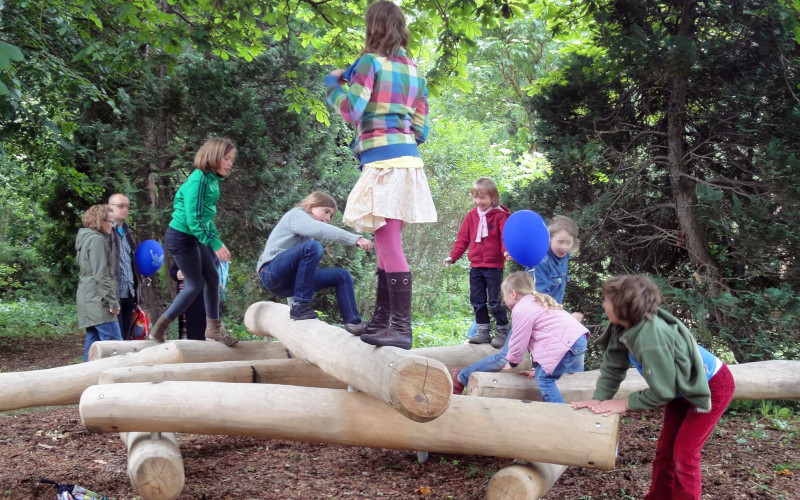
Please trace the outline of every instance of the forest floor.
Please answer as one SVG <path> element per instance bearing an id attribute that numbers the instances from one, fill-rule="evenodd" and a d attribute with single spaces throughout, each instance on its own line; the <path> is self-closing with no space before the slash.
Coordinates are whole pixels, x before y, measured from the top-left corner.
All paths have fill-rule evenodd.
<path id="1" fill-rule="evenodd" d="M 417 464 L 415 452 L 306 443 L 231 436 L 179 434 L 179 440 L 186 475 L 184 491 L 178 499 L 313 499 L 336 498 L 365 499 L 483 499 L 491 475 L 511 464 L 513 460 L 489 457 L 431 454 L 427 463 Z M 56 493 L 52 486 L 38 485 L 39 477 L 77 484 L 117 500 L 137 498 L 126 474 L 126 449 L 117 434 L 89 434 L 83 426 L 76 406 L 27 409 L 0 413 L 0 499 L 53 499 Z M 786 498 L 800 500 L 800 421 L 794 416 L 785 419 L 728 411 L 705 446 L 702 466 L 704 499 Z M 649 486 L 652 458 L 661 424 L 659 411 L 626 414 L 621 428 L 617 468 L 608 472 L 570 467 L 544 498 L 549 500 L 642 499 Z M 82 354 L 83 335 L 76 334 L 55 339 L 28 339 L 21 345 L 0 336 L 0 372 L 46 369 L 77 362 Z M 463 432 L 481 432 L 478 428 Z"/>

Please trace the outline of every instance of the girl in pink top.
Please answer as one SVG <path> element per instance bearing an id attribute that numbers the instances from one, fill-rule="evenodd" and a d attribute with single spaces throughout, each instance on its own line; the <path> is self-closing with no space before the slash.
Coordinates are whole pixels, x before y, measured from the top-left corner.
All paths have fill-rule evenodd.
<path id="1" fill-rule="evenodd" d="M 564 373 L 582 372 L 584 368 L 584 356 L 587 346 L 589 331 L 550 296 L 535 291 L 535 283 L 530 274 L 525 272 L 515 272 L 508 276 L 501 285 L 501 289 L 505 303 L 512 311 L 512 320 L 513 328 L 506 357 L 507 363 L 503 371 L 510 370 L 522 361 L 526 349 L 530 351 L 532 360 L 535 364 L 535 372 L 521 372 L 529 377 L 535 376 L 544 402 L 565 403 L 556 383 Z"/>

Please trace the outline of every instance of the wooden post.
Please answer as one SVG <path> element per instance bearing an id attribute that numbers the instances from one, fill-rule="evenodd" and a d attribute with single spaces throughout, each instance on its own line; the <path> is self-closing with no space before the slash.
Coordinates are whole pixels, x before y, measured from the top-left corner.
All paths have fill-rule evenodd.
<path id="1" fill-rule="evenodd" d="M 128 472 L 133 488 L 143 500 L 175 500 L 183 490 L 185 482 L 185 474 L 181 455 L 177 440 L 173 433 L 127 432 L 120 433 L 120 437 L 127 447 L 128 459 Z"/>
<path id="2" fill-rule="evenodd" d="M 210 342 L 190 340 L 181 340 L 169 341 L 162 344 L 147 340 L 141 341 L 98 341 L 91 345 L 88 357 L 90 361 L 116 355 L 140 351 L 148 347 L 159 345 L 176 345 L 183 356 L 180 362 L 190 363 L 203 362 L 268 359 L 286 359 L 290 357 L 284 346 L 277 342 L 251 341 L 241 341 L 233 347 L 229 347 L 217 342 Z"/>
<path id="3" fill-rule="evenodd" d="M 335 378 L 389 405 L 402 415 L 417 422 L 425 422 L 437 418 L 447 409 L 452 391 L 452 382 L 446 366 L 442 363 L 395 347 L 375 347 L 367 344 L 344 330 L 317 320 L 293 321 L 289 319 L 289 306 L 270 302 L 259 302 L 249 306 L 244 319 L 245 325 L 251 333 L 276 337 L 298 358 L 307 360 Z"/>
<path id="4" fill-rule="evenodd" d="M 771 360 L 766 361 L 729 365 L 736 384 L 733 400 L 788 399 L 800 399 L 800 360 Z M 538 401 L 542 399 L 535 380 L 517 374 L 476 372 L 471 375 L 466 393 L 476 396 Z M 556 383 L 565 401 L 591 400 L 599 373 L 598 369 L 586 372 L 565 375 Z M 630 393 L 647 388 L 645 380 L 635 369 L 630 368 L 614 399 L 625 399 Z"/>
<path id="5" fill-rule="evenodd" d="M 487 500 L 537 500 L 546 494 L 567 468 L 566 466 L 539 462 L 509 466 L 499 471 L 490 479 L 487 489 Z"/>
<path id="6" fill-rule="evenodd" d="M 142 364 L 163 364 L 180 362 L 181 356 L 176 346 L 168 344 L 148 348 L 139 352 L 77 364 L 41 370 L 0 373 L 0 412 L 27 407 L 76 404 L 85 388 L 98 383 L 101 374 L 107 369 Z"/>
<path id="7" fill-rule="evenodd" d="M 209 381 L 231 383 L 264 383 L 345 389 L 348 385 L 339 381 L 324 372 L 314 365 L 299 359 L 269 359 L 250 361 L 226 361 L 203 363 L 189 363 L 147 366 L 132 366 L 107 370 L 101 375 L 99 383 L 119 383 L 181 381 Z"/>
<path id="8" fill-rule="evenodd" d="M 237 435 L 395 449 L 418 450 L 452 454 L 472 454 L 548 462 L 607 470 L 614 467 L 620 417 L 600 417 L 587 410 L 574 411 L 568 405 L 461 396 L 453 396 L 449 409 L 436 419 L 425 423 L 411 421 L 368 395 L 341 390 L 264 384 L 230 384 L 211 382 L 164 382 L 156 384 L 147 383 L 98 385 L 88 388 L 82 395 L 79 410 L 84 424 L 90 432 L 150 431 Z"/>

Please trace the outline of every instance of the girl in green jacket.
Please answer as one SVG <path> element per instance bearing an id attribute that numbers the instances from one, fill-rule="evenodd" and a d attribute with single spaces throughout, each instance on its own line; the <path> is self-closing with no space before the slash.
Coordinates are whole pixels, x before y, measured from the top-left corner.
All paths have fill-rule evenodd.
<path id="1" fill-rule="evenodd" d="M 604 416 L 665 406 L 663 425 L 654 460 L 651 486 L 645 500 L 701 499 L 702 486 L 700 464 L 702 448 L 732 398 L 735 386 L 731 372 L 721 360 L 697 344 L 686 326 L 666 311 L 658 307 L 661 301 L 660 290 L 651 279 L 643 275 L 625 275 L 611 278 L 602 285 L 604 297 L 603 307 L 611 324 L 598 342 L 605 343 L 607 347 L 592 401 L 572 402 L 572 409 L 588 408 Z M 649 387 L 631 394 L 625 399 L 613 399 L 631 364 L 640 372 Z"/>
<path id="2" fill-rule="evenodd" d="M 172 218 L 165 235 L 165 247 L 172 255 L 184 275 L 184 288 L 150 331 L 150 338 L 158 342 L 165 342 L 170 323 L 188 308 L 198 294 L 203 293 L 206 315 L 205 339 L 219 341 L 230 347 L 239 341 L 228 334 L 221 325 L 219 313 L 219 277 L 215 262 L 214 253 L 221 263 L 230 261 L 231 254 L 222 241 L 213 220 L 216 214 L 216 205 L 219 198 L 219 182 L 230 174 L 237 151 L 231 140 L 220 138 L 210 138 L 197 152 L 194 159 L 195 169 L 175 195 Z"/>

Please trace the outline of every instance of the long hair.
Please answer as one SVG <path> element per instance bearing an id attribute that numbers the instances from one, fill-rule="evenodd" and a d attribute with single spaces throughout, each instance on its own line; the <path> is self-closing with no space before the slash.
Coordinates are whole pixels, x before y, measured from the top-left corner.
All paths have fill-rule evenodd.
<path id="1" fill-rule="evenodd" d="M 196 168 L 204 172 L 211 172 L 215 173 L 224 156 L 236 148 L 234 144 L 230 139 L 215 137 L 207 140 L 198 150 L 194 159 L 194 164 Z"/>
<path id="2" fill-rule="evenodd" d="M 497 207 L 499 204 L 499 193 L 496 184 L 492 179 L 485 177 L 481 177 L 474 182 L 470 192 L 474 196 L 479 193 L 484 194 L 490 197 L 492 207 Z"/>
<path id="3" fill-rule="evenodd" d="M 661 301 L 661 296 L 659 288 L 652 279 L 645 275 L 621 275 L 609 278 L 601 286 L 602 293 L 611 302 L 615 315 L 621 320 L 627 322 L 632 326 L 638 324 L 644 319 L 652 320 Z"/>
<path id="4" fill-rule="evenodd" d="M 329 195 L 320 191 L 314 191 L 307 196 L 295 206 L 302 207 L 305 211 L 310 213 L 311 209 L 321 206 L 324 207 L 331 208 L 335 211 L 338 209 L 336 201 Z"/>
<path id="5" fill-rule="evenodd" d="M 551 240 L 555 233 L 562 231 L 567 232 L 573 239 L 573 245 L 569 252 L 570 253 L 574 253 L 578 251 L 580 247 L 580 240 L 578 237 L 579 229 L 576 223 L 568 217 L 563 215 L 555 215 L 550 220 L 548 224 L 548 230 Z"/>
<path id="6" fill-rule="evenodd" d="M 368 9 L 366 15 L 366 37 L 365 46 L 362 54 L 371 53 L 376 53 L 389 58 L 396 55 L 400 49 L 407 49 L 409 37 L 409 32 L 406 26 L 404 16 L 400 8 L 390 1 L 381 0 L 371 5 Z"/>
<path id="7" fill-rule="evenodd" d="M 536 291 L 535 286 L 535 281 L 529 272 L 517 271 L 506 277 L 501 284 L 501 290 L 504 295 L 514 291 L 519 295 L 532 295 L 544 306 L 549 310 L 554 308 L 559 309 L 563 308 L 551 296 Z"/>

